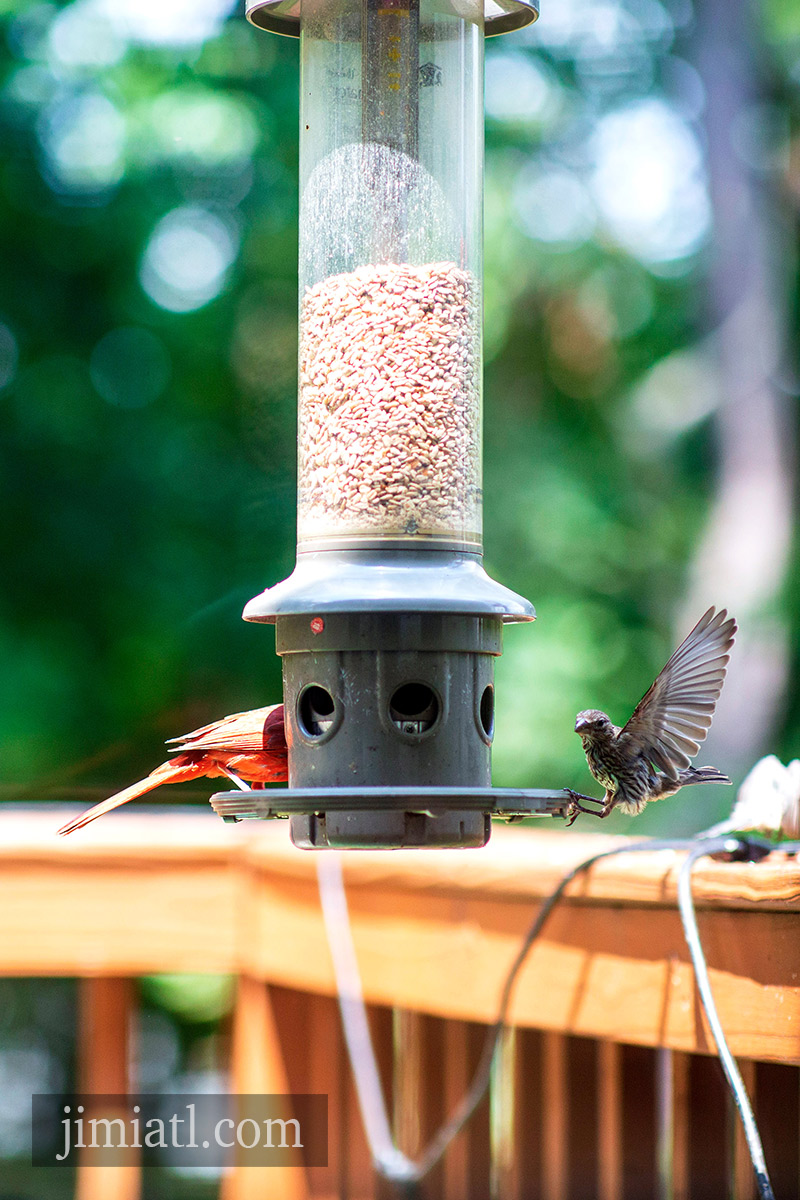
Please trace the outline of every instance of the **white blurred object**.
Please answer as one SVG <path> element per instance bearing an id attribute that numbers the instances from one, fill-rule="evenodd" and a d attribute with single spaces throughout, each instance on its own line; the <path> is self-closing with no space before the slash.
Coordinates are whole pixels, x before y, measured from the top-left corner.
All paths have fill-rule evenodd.
<path id="1" fill-rule="evenodd" d="M 117 34 L 132 42 L 157 45 L 196 45 L 216 35 L 235 6 L 235 0 L 169 0 L 168 4 L 155 0 L 94 0 L 94 9 L 106 17 L 112 28 Z"/>
<path id="2" fill-rule="evenodd" d="M 800 759 L 792 760 L 786 767 L 775 755 L 768 755 L 758 761 L 746 777 L 738 791 L 735 803 L 729 818 L 704 832 L 703 837 L 723 835 L 730 832 L 751 831 L 768 836 L 778 836 L 794 840 L 800 838 Z"/>
<path id="3" fill-rule="evenodd" d="M 205 208 L 187 205 L 172 209 L 159 220 L 150 237 L 140 265 L 139 277 L 142 287 L 154 303 L 169 311 L 183 313 L 194 311 L 206 305 L 222 292 L 239 249 L 239 234 L 233 225 Z"/>

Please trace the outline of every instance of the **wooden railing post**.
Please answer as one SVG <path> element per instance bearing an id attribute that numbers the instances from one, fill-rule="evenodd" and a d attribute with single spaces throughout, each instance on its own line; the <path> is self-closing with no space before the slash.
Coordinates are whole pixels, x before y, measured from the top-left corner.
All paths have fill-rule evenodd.
<path id="1" fill-rule="evenodd" d="M 130 1075 L 132 1056 L 132 1030 L 134 1015 L 135 981 L 127 977 L 88 977 L 80 980 L 79 992 L 78 1071 L 78 1090 L 85 1094 L 129 1094 L 134 1089 Z M 89 1165 L 85 1156 L 78 1163 L 75 1200 L 138 1200 L 141 1193 L 141 1172 L 138 1164 L 121 1166 Z"/>
<path id="2" fill-rule="evenodd" d="M 495 1067 L 491 1083 L 490 1111 L 491 1166 L 490 1189 L 492 1200 L 510 1200 L 518 1194 L 519 1179 L 515 1170 L 515 1157 L 519 1130 L 517 1122 L 518 1110 L 517 1098 L 518 1086 L 518 1033 L 514 1027 L 505 1027 L 495 1058 Z"/>
<path id="3" fill-rule="evenodd" d="M 447 1112 L 451 1112 L 462 1097 L 470 1082 L 467 1058 L 467 1025 L 462 1022 L 448 1021 L 445 1026 L 444 1041 L 444 1058 L 445 1064 L 444 1093 Z M 444 1189 L 445 1200 L 460 1200 L 468 1194 L 469 1157 L 466 1133 L 461 1133 L 449 1149 L 444 1161 L 445 1178 Z"/>
<path id="4" fill-rule="evenodd" d="M 309 994 L 302 998 L 306 1001 L 305 1011 L 300 1014 L 306 1019 L 303 1034 L 305 1045 L 305 1073 L 303 1087 L 296 1085 L 297 1089 L 328 1096 L 328 1166 L 308 1169 L 309 1187 L 313 1194 L 329 1200 L 347 1195 L 348 1148 L 344 1136 L 345 1123 L 344 1108 L 346 1103 L 347 1069 L 339 1009 L 336 1000 L 328 996 Z M 279 1019 L 283 1020 L 286 1005 L 282 1005 Z M 292 993 L 296 1002 L 298 993 Z"/>
<path id="5" fill-rule="evenodd" d="M 514 1158 L 512 1178 L 507 1187 L 508 1200 L 541 1200 L 541 1192 L 543 1140 L 542 1119 L 543 1092 L 542 1085 L 543 1034 L 537 1030 L 514 1028 L 515 1057 L 514 1068 L 514 1088 L 516 1100 L 516 1111 L 514 1123 Z"/>
<path id="6" fill-rule="evenodd" d="M 234 1093 L 240 1095 L 290 1094 L 289 1076 L 284 1058 L 278 1026 L 268 984 L 247 975 L 239 977 L 233 1019 L 231 1067 L 231 1086 Z M 305 1168 L 300 1164 L 289 1167 L 253 1167 L 233 1166 L 223 1180 L 219 1200 L 270 1200 L 307 1200 L 310 1196 Z"/>
<path id="7" fill-rule="evenodd" d="M 623 1185 L 622 1124 L 623 1120 L 622 1091 L 621 1051 L 618 1043 L 607 1040 L 597 1042 L 598 1156 L 598 1200 L 622 1200 Z"/>
<path id="8" fill-rule="evenodd" d="M 444 1158 L 444 1177 L 443 1194 L 447 1200 L 485 1200 L 489 1194 L 490 1162 L 489 1106 L 485 1100 L 476 1111 L 468 1125 L 452 1143 Z M 461 1021 L 447 1021 L 444 1032 L 444 1079 L 443 1088 L 446 1113 L 450 1114 L 463 1097 L 472 1082 L 484 1045 L 486 1031 L 484 1026 Z"/>
<path id="9" fill-rule="evenodd" d="M 729 1125 L 732 1130 L 732 1153 L 730 1157 L 733 1177 L 730 1192 L 732 1200 L 755 1200 L 755 1177 L 742 1122 L 732 1102 L 729 1105 Z M 745 1086 L 752 1103 L 755 1098 L 755 1090 L 756 1076 L 755 1063 L 749 1060 L 740 1060 L 738 1066 Z"/>
<path id="10" fill-rule="evenodd" d="M 425 1102 L 425 1076 L 430 1064 L 424 1061 L 422 1018 L 420 1014 L 407 1009 L 392 1009 L 392 1044 L 393 1052 L 392 1097 L 393 1135 L 401 1151 L 413 1158 L 420 1150 L 424 1132 L 421 1127 L 422 1107 Z"/>
<path id="11" fill-rule="evenodd" d="M 563 1034 L 555 1032 L 545 1032 L 543 1040 L 542 1115 L 543 1135 L 542 1168 L 543 1172 L 542 1187 L 543 1200 L 563 1200 L 567 1194 L 567 1164 L 569 1131 L 567 1079 L 566 1039 Z"/>
<path id="12" fill-rule="evenodd" d="M 658 1200 L 689 1200 L 688 1180 L 689 1162 L 689 1059 L 687 1055 L 661 1047 L 657 1052 L 656 1139 L 658 1184 Z"/>

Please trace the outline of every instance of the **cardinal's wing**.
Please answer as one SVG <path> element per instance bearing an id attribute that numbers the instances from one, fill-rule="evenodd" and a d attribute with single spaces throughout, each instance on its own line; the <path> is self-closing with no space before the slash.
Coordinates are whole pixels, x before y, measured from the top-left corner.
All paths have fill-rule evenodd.
<path id="1" fill-rule="evenodd" d="M 723 684 L 737 625 L 724 609 L 717 612 L 712 605 L 672 656 L 637 706 L 618 737 L 640 751 L 671 779 L 676 779 L 680 770 L 688 766 L 706 737 Z"/>
<path id="2" fill-rule="evenodd" d="M 170 739 L 171 753 L 191 751 L 219 751 L 235 753 L 286 752 L 283 705 L 281 704 L 230 715 L 181 737 Z"/>

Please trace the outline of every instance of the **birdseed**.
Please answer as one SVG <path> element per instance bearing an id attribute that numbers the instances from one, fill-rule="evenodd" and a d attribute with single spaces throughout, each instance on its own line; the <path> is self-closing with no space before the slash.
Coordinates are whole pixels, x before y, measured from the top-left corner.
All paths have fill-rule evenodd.
<path id="1" fill-rule="evenodd" d="M 372 265 L 329 277 L 305 291 L 300 321 L 299 482 L 298 539 L 346 534 L 478 537 L 480 529 L 480 334 L 478 294 L 475 278 L 449 261 L 415 266 L 404 264 Z"/>

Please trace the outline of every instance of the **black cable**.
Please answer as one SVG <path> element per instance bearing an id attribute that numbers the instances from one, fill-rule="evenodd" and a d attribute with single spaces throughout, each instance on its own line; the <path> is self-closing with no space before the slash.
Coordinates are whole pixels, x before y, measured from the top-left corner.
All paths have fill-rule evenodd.
<path id="1" fill-rule="evenodd" d="M 482 1101 L 490 1083 L 492 1066 L 497 1047 L 504 1031 L 512 993 L 518 975 L 533 944 L 538 937 L 555 906 L 571 882 L 601 859 L 624 852 L 670 849 L 685 849 L 690 843 L 686 841 L 650 841 L 628 844 L 600 852 L 581 862 L 567 873 L 543 903 L 522 941 L 519 951 L 508 973 L 502 990 L 497 1019 L 488 1031 L 482 1054 L 470 1087 L 452 1115 L 431 1141 L 416 1164 L 418 1177 L 423 1178 L 438 1164 L 450 1144 L 470 1119 Z"/>
<path id="2" fill-rule="evenodd" d="M 679 906 L 701 996 L 734 1099 L 745 1126 L 747 1141 L 762 1200 L 774 1200 L 752 1111 L 744 1086 L 726 1043 L 711 995 L 702 947 L 697 933 L 691 890 L 691 867 L 698 858 L 718 853 L 742 859 L 762 858 L 774 847 L 759 838 L 731 835 L 698 843 L 694 839 L 653 840 L 624 844 L 594 854 L 568 871 L 544 902 L 524 937 L 503 985 L 497 1018 L 488 1031 L 483 1050 L 470 1087 L 454 1111 L 415 1162 L 391 1144 L 374 1145 L 369 1131 L 376 1121 L 374 1111 L 364 1122 L 375 1168 L 407 1200 L 416 1200 L 420 1182 L 433 1170 L 482 1102 L 490 1083 L 494 1058 L 504 1030 L 514 985 L 531 948 L 568 885 L 602 859 L 626 853 L 688 850 L 689 854 L 679 876 Z M 361 1000 L 339 989 L 339 1001 L 352 1068 L 360 1101 L 364 1074 L 363 1044 L 358 1048 L 348 1035 L 354 1008 Z M 340 896 L 332 898 L 332 880 L 327 872 L 320 871 L 319 880 L 324 909 L 338 903 L 338 919 L 347 913 L 343 889 Z M 338 921 L 327 923 L 335 962 L 353 946 L 335 948 L 333 941 L 341 927 Z M 377 1069 L 373 1054 L 364 1095 L 368 1095 Z M 370 1106 L 361 1102 L 362 1117 Z M 384 1108 L 382 1121 L 388 1129 Z"/>
<path id="3" fill-rule="evenodd" d="M 488 1031 L 481 1056 L 471 1085 L 451 1116 L 436 1134 L 417 1161 L 409 1159 L 392 1142 L 377 1076 L 377 1066 L 371 1053 L 368 1062 L 365 1055 L 369 1040 L 364 1036 L 363 1002 L 357 992 L 352 941 L 343 923 L 347 920 L 347 909 L 340 869 L 332 855 L 318 861 L 319 886 L 337 978 L 339 1005 L 366 1134 L 376 1171 L 406 1194 L 435 1168 L 451 1143 L 468 1122 L 484 1098 L 490 1082 L 494 1054 L 504 1030 L 513 987 L 526 957 L 556 904 L 572 881 L 601 859 L 624 852 L 685 849 L 692 845 L 688 840 L 672 841 L 647 840 L 601 851 L 572 868 L 543 903 L 525 936 L 503 986 L 497 1018 Z M 341 986 L 342 977 L 347 980 L 346 987 Z"/>

